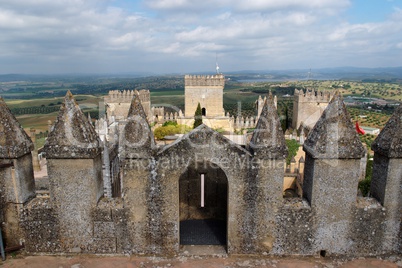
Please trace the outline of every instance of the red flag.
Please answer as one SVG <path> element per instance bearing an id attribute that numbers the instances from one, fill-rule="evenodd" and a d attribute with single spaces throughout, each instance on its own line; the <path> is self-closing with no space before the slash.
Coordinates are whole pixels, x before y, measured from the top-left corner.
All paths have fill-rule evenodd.
<path id="1" fill-rule="evenodd" d="M 359 125 L 357 121 L 356 120 L 356 124 L 355 125 L 357 133 L 363 135 L 365 134 L 365 132 Z"/>

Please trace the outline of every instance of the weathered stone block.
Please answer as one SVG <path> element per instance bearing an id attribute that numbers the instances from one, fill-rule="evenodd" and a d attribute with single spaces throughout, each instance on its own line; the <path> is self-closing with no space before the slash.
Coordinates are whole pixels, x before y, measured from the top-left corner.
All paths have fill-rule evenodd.
<path id="1" fill-rule="evenodd" d="M 57 223 L 54 221 L 49 221 L 43 220 L 41 221 L 26 221 L 22 222 L 22 226 L 24 230 L 25 234 L 25 248 L 27 252 L 43 252 L 52 253 L 61 252 L 62 250 L 59 239 L 59 231 Z"/>
<path id="2" fill-rule="evenodd" d="M 117 224 L 124 222 L 127 220 L 127 216 L 129 212 L 129 209 L 125 208 L 113 208 L 112 210 L 111 208 L 112 216 L 112 221 Z"/>
<path id="3" fill-rule="evenodd" d="M 115 237 L 115 224 L 112 222 L 103 222 L 95 221 L 94 224 L 94 237 L 97 238 L 106 238 Z"/>
<path id="4" fill-rule="evenodd" d="M 388 212 L 383 208 L 379 202 L 373 198 L 359 197 L 356 204 L 356 207 L 353 214 L 352 227 L 349 234 L 352 245 L 350 249 L 349 255 L 375 255 L 382 254 L 382 249 L 381 245 L 383 240 L 386 229 L 385 220 Z"/>
<path id="5" fill-rule="evenodd" d="M 283 209 L 278 213 L 275 219 L 276 221 L 276 232 L 275 243 L 273 249 L 273 254 L 286 254 L 309 255 L 316 254 L 313 249 L 314 241 L 314 237 L 313 214 L 311 208 L 306 200 L 303 200 L 299 198 L 285 198 Z"/>
<path id="6" fill-rule="evenodd" d="M 109 238 L 97 238 L 93 239 L 92 243 L 88 246 L 88 252 L 101 254 L 112 253 L 116 253 L 116 238 L 111 238 L 113 237 Z"/>
<path id="7" fill-rule="evenodd" d="M 101 208 L 97 207 L 92 210 L 92 217 L 94 221 L 112 221 L 112 213 L 110 208 Z"/>

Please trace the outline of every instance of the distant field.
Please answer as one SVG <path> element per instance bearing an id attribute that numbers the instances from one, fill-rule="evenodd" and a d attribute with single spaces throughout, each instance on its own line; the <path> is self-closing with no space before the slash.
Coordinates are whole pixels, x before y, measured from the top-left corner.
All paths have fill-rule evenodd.
<path id="1" fill-rule="evenodd" d="M 24 129 L 28 130 L 32 128 L 36 129 L 36 133 L 43 132 L 44 132 L 49 129 L 48 128 L 48 119 L 52 122 L 56 119 L 58 112 L 54 112 L 56 113 L 53 113 L 42 115 L 33 114 L 29 115 L 25 115 L 17 116 L 17 118 L 20 123 L 24 128 Z"/>
<path id="2" fill-rule="evenodd" d="M 378 128 L 382 129 L 391 116 L 391 115 L 379 112 L 361 109 L 358 108 L 348 107 L 348 111 L 350 114 L 352 118 L 353 122 L 354 122 L 358 121 L 360 125 L 365 126 L 371 127 Z"/>
<path id="3" fill-rule="evenodd" d="M 60 106 L 64 99 L 65 98 L 41 98 L 37 99 L 25 100 L 7 99 L 5 100 L 8 106 L 13 112 L 18 111 L 18 112 L 26 110 L 27 112 L 34 111 L 34 107 L 47 108 L 54 108 L 52 112 L 46 113 L 44 112 L 40 114 L 35 113 L 17 114 L 16 116 L 20 123 L 25 129 L 34 128 L 38 131 L 35 133 L 44 132 L 48 129 L 48 120 L 53 122 L 57 116 Z M 97 114 L 99 102 L 103 99 L 96 96 L 86 95 L 77 95 L 75 97 L 77 101 L 84 113 L 93 112 L 95 111 Z"/>
<path id="4" fill-rule="evenodd" d="M 45 106 L 53 106 L 58 105 L 58 106 L 63 102 L 64 98 L 65 97 L 57 97 L 53 98 L 38 98 L 26 100 L 27 99 L 6 99 L 6 102 L 10 109 L 17 108 L 22 108 L 40 106 L 44 105 Z M 86 95 L 78 95 L 74 97 L 80 105 L 85 103 L 87 105 L 98 105 L 99 101 L 103 100 L 102 99 L 102 98 L 96 96 Z"/>
<path id="5" fill-rule="evenodd" d="M 368 82 L 344 81 L 299 81 L 295 82 L 287 82 L 283 84 L 299 87 L 303 87 L 310 88 L 318 90 L 334 90 L 338 89 L 345 96 L 365 96 L 369 97 L 382 98 L 390 100 L 402 101 L 402 85 L 399 83 L 378 82 L 374 82 L 366 83 Z"/>
<path id="6" fill-rule="evenodd" d="M 6 102 L 25 129 L 33 128 L 37 129 L 37 133 L 44 132 L 48 129 L 48 120 L 52 121 L 56 118 L 60 105 L 67 90 L 71 90 L 85 114 L 90 113 L 93 119 L 98 115 L 98 105 L 109 90 L 136 89 L 149 89 L 151 93 L 151 103 L 156 106 L 169 105 L 177 107 L 184 112 L 184 80 L 182 76 L 174 76 L 170 77 L 149 77 L 130 79 L 103 79 L 93 78 L 93 80 L 67 79 L 50 82 L 28 82 L 24 81 L 10 82 L 0 82 L 0 95 L 5 97 Z M 273 82 L 241 82 L 227 81 L 224 91 L 224 110 L 235 116 L 241 107 L 242 116 L 254 116 L 256 112 L 256 101 L 260 95 L 264 97 L 270 91 L 278 97 L 278 112 L 281 118 L 291 120 L 292 112 L 293 98 L 288 96 L 293 94 L 295 88 L 331 91 L 339 90 L 345 96 L 355 96 L 365 98 L 372 98 L 372 97 L 400 102 L 402 98 L 402 87 L 401 83 L 381 82 L 368 82 L 332 80 L 328 81 L 309 80 L 301 81 Z M 374 111 L 380 108 L 367 109 L 363 107 L 347 107 L 354 121 L 358 120 L 361 125 L 382 128 L 393 110 L 379 111 Z M 358 117 L 365 114 L 366 118 Z"/>

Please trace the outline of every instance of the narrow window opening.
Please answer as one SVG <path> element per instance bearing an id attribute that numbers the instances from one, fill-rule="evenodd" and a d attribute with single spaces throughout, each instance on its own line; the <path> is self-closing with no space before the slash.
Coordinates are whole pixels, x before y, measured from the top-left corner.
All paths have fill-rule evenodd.
<path id="1" fill-rule="evenodd" d="M 326 255 L 326 250 L 320 250 L 320 255 L 321 257 L 325 257 Z"/>
<path id="2" fill-rule="evenodd" d="M 363 197 L 370 197 L 370 189 L 373 171 L 373 156 L 369 154 L 366 154 L 365 158 L 362 158 L 361 167 L 362 169 L 362 165 L 365 165 L 365 169 L 362 177 L 359 181 L 358 186 L 358 192 L 359 194 L 360 192 Z"/>
<path id="3" fill-rule="evenodd" d="M 204 108 L 202 108 L 202 116 L 206 116 L 206 109 Z"/>
<path id="4" fill-rule="evenodd" d="M 204 174 L 201 174 L 201 201 L 200 203 L 201 207 L 204 207 L 205 197 L 205 188 L 204 190 L 205 185 L 205 181 Z"/>

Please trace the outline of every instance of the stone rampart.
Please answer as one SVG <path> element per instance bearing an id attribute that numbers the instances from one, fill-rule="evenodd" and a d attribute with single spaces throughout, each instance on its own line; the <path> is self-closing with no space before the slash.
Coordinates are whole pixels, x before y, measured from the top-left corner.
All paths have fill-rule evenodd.
<path id="1" fill-rule="evenodd" d="M 371 197 L 359 197 L 357 191 L 360 161 L 364 154 L 364 149 L 355 131 L 340 94 L 335 94 L 304 142 L 306 157 L 301 197 L 286 198 L 283 194 L 283 184 L 285 173 L 284 161 L 287 151 L 272 95 L 264 104 L 250 143 L 242 147 L 232 142 L 204 124 L 169 145 L 156 147 L 139 98 L 133 97 L 127 121 L 119 127 L 120 137 L 113 140 L 120 151 L 108 151 L 110 164 L 119 165 L 118 175 L 121 180 L 121 192 L 111 196 L 106 194 L 101 155 L 105 153 L 103 144 L 69 92 L 45 148 L 49 160 L 50 197 L 33 197 L 30 184 L 33 179 L 32 165 L 26 163 L 26 151 L 31 149 L 29 139 L 21 143 L 13 141 L 16 146 L 29 146 L 13 150 L 23 155 L 5 155 L 0 163 L 1 216 L 3 231 L 19 235 L 18 240 L 24 242 L 28 253 L 71 254 L 77 253 L 100 254 L 148 254 L 166 256 L 180 253 L 181 239 L 181 221 L 214 218 L 223 221 L 225 238 L 222 242 L 229 254 L 278 255 L 376 256 L 386 254 L 401 254 L 401 220 L 402 196 L 401 190 L 402 106 L 399 107 L 373 144 L 374 160 Z M 25 183 L 12 185 L 12 172 Z M 23 197 L 16 206 L 4 207 L 17 197 Z M 21 126 L 7 128 L 18 132 Z M 9 110 L 3 109 L 10 119 Z M 5 128 L 2 120 L 0 132 Z M 6 240 L 7 246 L 14 240 Z M 11 120 L 13 126 L 19 122 Z M 200 192 L 203 183 L 206 188 Z M 62 150 L 57 150 L 59 142 Z"/>

